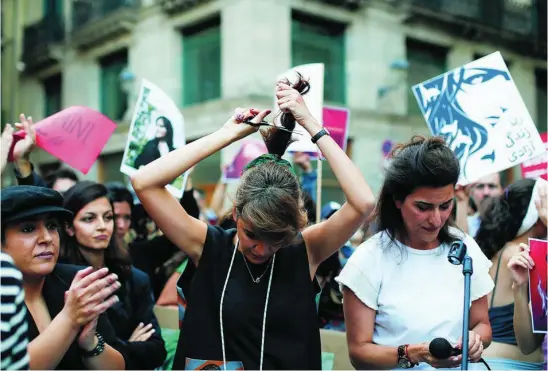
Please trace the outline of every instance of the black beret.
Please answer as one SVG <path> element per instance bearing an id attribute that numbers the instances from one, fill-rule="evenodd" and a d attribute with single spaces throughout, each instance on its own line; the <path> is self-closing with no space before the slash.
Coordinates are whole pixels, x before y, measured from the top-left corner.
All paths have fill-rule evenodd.
<path id="1" fill-rule="evenodd" d="M 63 207 L 63 196 L 58 192 L 48 188 L 33 186 L 22 185 L 4 188 L 1 192 L 1 222 L 3 226 L 9 223 L 23 221 L 32 217 L 46 213 L 55 215 L 64 220 L 69 220 L 73 218 L 73 213 Z"/>

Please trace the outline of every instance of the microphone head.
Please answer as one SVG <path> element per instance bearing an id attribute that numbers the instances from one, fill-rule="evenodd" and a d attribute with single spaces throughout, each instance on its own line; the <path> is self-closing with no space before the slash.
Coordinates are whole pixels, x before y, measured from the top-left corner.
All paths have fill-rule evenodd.
<path id="1" fill-rule="evenodd" d="M 436 358 L 441 359 L 445 359 L 449 358 L 452 354 L 453 348 L 451 344 L 447 340 L 443 338 L 436 338 L 430 342 L 429 347 L 429 352 Z"/>
<path id="2" fill-rule="evenodd" d="M 465 244 L 461 241 L 459 240 L 452 243 L 448 253 L 448 259 L 451 264 L 456 265 L 461 265 L 463 262 L 467 252 L 467 248 Z"/>

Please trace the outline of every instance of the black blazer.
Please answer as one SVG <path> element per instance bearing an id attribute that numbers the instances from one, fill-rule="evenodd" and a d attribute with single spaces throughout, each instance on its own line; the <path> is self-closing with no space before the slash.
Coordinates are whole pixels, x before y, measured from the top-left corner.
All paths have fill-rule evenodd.
<path id="1" fill-rule="evenodd" d="M 113 325 L 118 341 L 124 345 L 124 349 L 128 356 L 126 363 L 126 369 L 153 369 L 162 365 L 167 355 L 164 342 L 161 335 L 161 330 L 153 311 L 155 302 L 153 296 L 149 279 L 146 273 L 132 266 L 130 278 L 124 283 L 125 290 L 120 290 L 116 293 L 119 297 L 120 301 L 111 307 L 107 312 L 110 321 Z M 143 342 L 129 342 L 127 341 L 140 322 L 146 325 L 151 323 L 156 332 L 148 340 Z"/>
<path id="2" fill-rule="evenodd" d="M 134 168 L 139 169 L 140 166 L 144 166 L 151 162 L 155 161 L 156 159 L 160 158 L 160 153 L 158 149 L 158 139 L 153 139 L 148 141 L 141 152 L 135 160 Z"/>
<path id="3" fill-rule="evenodd" d="M 46 277 L 42 292 L 44 298 L 52 320 L 60 313 L 64 306 L 64 296 L 77 272 L 86 267 L 58 263 L 53 271 Z M 125 352 L 124 345 L 117 340 L 116 335 L 107 315 L 103 314 L 99 318 L 97 326 L 97 330 L 103 337 L 106 343 L 120 352 L 124 358 L 127 366 L 128 360 L 127 353 Z M 57 369 L 73 369 L 71 370 L 85 369 L 80 352 L 76 337 L 56 368 Z M 30 312 L 27 307 L 28 334 L 30 342 L 40 335 L 35 322 Z"/>

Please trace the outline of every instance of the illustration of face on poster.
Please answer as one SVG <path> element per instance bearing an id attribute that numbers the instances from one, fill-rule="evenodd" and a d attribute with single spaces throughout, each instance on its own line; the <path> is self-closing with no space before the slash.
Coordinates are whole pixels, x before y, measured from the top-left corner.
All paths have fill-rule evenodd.
<path id="1" fill-rule="evenodd" d="M 462 172 L 459 183 L 464 184 L 471 182 L 485 175 L 507 169 L 539 154 L 543 149 L 542 142 L 529 113 L 513 81 L 500 53 L 496 52 L 417 85 L 413 87 L 414 94 L 432 134 L 442 136 L 460 160 Z"/>

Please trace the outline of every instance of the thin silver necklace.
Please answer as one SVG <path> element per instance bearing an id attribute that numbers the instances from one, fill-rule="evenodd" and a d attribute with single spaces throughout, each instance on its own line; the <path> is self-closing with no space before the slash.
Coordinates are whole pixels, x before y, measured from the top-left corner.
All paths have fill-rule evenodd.
<path id="1" fill-rule="evenodd" d="M 255 278 L 254 278 L 252 273 L 248 265 L 247 260 L 242 252 L 241 256 L 242 254 L 243 259 L 251 278 L 254 283 L 256 284 L 260 283 L 260 281 L 262 278 L 266 273 L 270 267 L 270 266 L 272 263 L 273 259 L 271 258 L 269 262 L 269 263 L 264 271 L 259 277 Z"/>

